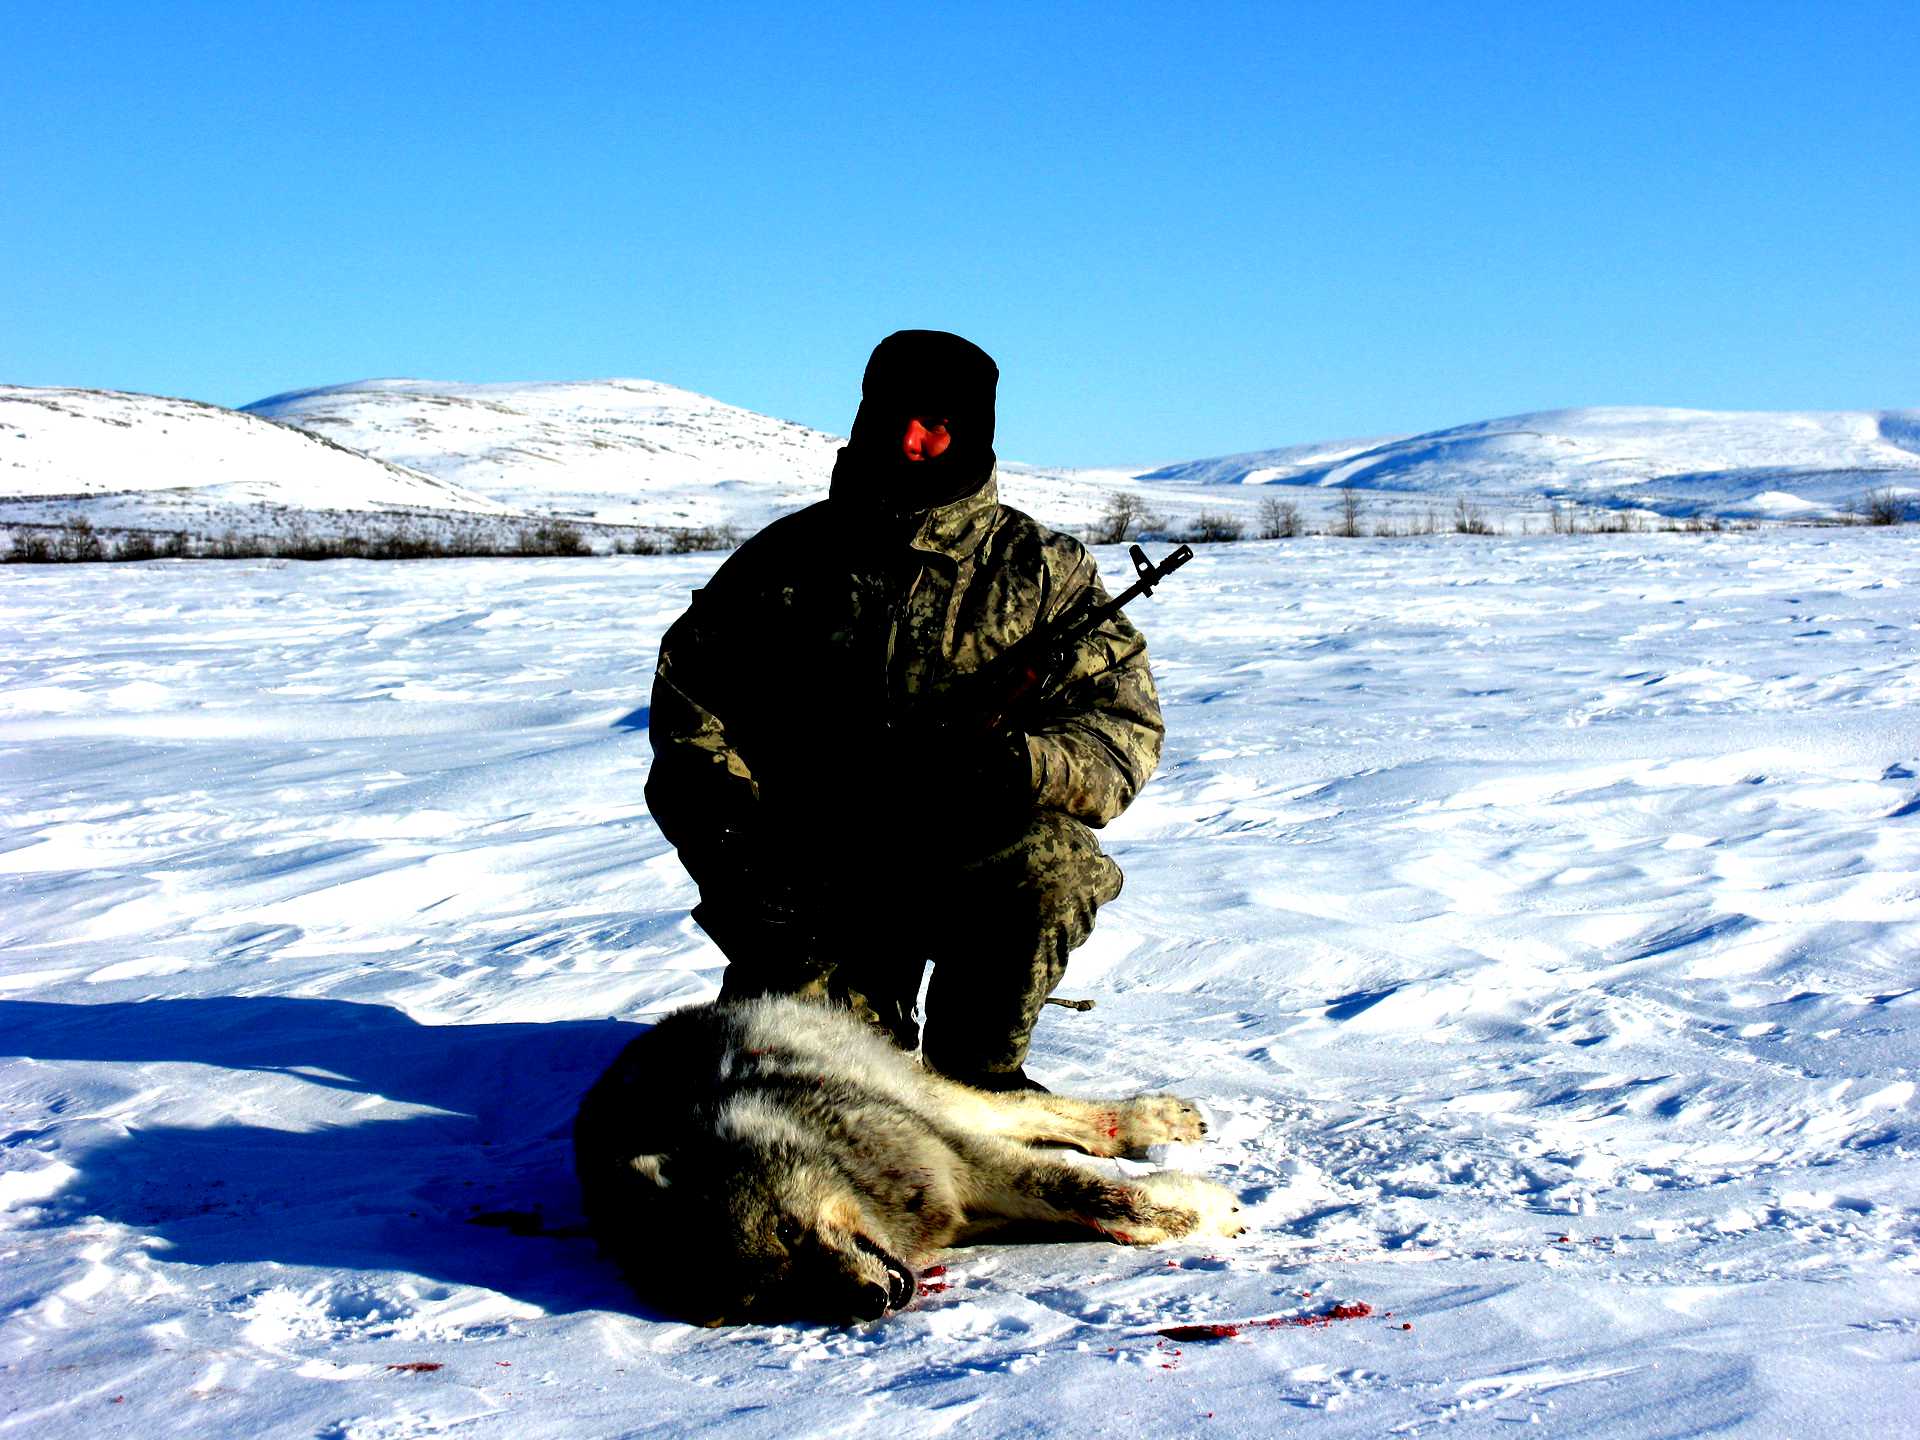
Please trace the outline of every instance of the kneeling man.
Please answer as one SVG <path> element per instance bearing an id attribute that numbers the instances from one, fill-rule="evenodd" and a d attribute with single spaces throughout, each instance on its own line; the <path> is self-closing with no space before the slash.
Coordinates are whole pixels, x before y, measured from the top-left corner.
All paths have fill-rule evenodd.
<path id="1" fill-rule="evenodd" d="M 731 556 L 663 638 L 650 710 L 654 765 L 645 791 L 652 814 L 701 889 L 694 917 L 728 956 L 722 999 L 777 992 L 850 1004 L 908 1049 L 922 1042 L 915 1008 L 929 959 L 924 1060 L 946 1076 L 986 1089 L 1037 1088 L 1022 1069 L 1039 1011 L 1123 877 L 1091 834 L 1127 807 L 1158 761 L 1164 728 L 1142 636 L 1118 613 L 1083 641 L 1041 694 L 993 729 L 943 723 L 975 674 L 1035 630 L 1106 599 L 1094 563 L 1081 544 L 998 502 L 993 445 L 998 368 L 984 350 L 946 332 L 898 331 L 872 352 L 849 442 L 839 453 L 828 499 L 772 523 Z"/>

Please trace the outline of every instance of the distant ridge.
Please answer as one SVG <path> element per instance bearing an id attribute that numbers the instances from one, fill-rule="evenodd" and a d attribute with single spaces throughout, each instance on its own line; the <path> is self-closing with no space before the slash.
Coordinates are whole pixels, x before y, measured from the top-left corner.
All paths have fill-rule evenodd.
<path id="1" fill-rule="evenodd" d="M 409 506 L 499 514 L 505 506 L 434 476 L 342 446 L 326 437 L 275 426 L 247 414 L 192 400 L 89 389 L 0 386 L 0 495 L 22 497 L 188 492 L 229 501 L 261 500 L 367 510 Z"/>
<path id="2" fill-rule="evenodd" d="M 840 438 L 662 383 L 638 379 L 488 385 L 385 378 L 287 391 L 234 411 L 193 401 L 93 390 L 0 386 L 0 526 L 50 527 L 77 518 L 124 529 L 275 535 L 353 530 L 360 515 L 390 514 L 430 528 L 510 535 L 550 517 L 578 522 L 601 550 L 643 527 L 658 534 L 752 533 L 774 517 L 825 497 Z M 1415 435 L 1325 441 L 1140 468 L 1065 469 L 1001 462 L 1001 496 L 1055 527 L 1081 529 L 1101 515 L 1117 490 L 1133 493 L 1168 534 L 1208 517 L 1254 531 L 1270 500 L 1292 501 L 1306 526 L 1324 528 L 1345 487 L 1366 495 L 1368 533 L 1433 529 L 1463 499 L 1495 526 L 1538 527 L 1552 505 L 1634 510 L 1675 518 L 1824 519 L 1845 512 L 1871 490 L 1920 497 L 1920 411 L 1720 412 L 1652 407 L 1599 407 L 1526 413 Z"/>
<path id="3" fill-rule="evenodd" d="M 1471 497 L 1484 504 L 1514 504 L 1531 498 L 1635 506 L 1674 516 L 1706 513 L 1757 518 L 1834 513 L 1855 499 L 1864 487 L 1920 485 L 1920 411 L 1798 412 L 1723 412 L 1647 407 L 1594 407 L 1529 413 L 1386 440 L 1254 452 L 1162 467 L 1139 477 L 1144 480 L 1215 485 L 1351 486 L 1377 492 Z"/>

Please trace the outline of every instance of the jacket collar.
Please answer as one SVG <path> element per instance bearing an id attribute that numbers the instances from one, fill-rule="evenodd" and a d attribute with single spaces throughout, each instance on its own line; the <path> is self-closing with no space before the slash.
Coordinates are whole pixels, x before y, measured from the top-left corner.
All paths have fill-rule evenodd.
<path id="1" fill-rule="evenodd" d="M 998 507 L 996 464 L 981 487 L 965 497 L 925 512 L 908 542 L 913 549 L 946 556 L 957 561 L 967 560 L 983 540 Z"/>
<path id="2" fill-rule="evenodd" d="M 887 525 L 885 514 L 860 498 L 853 480 L 837 465 L 829 496 L 831 502 L 849 507 L 850 518 L 856 506 L 862 522 L 886 525 L 892 537 L 904 536 L 906 545 L 917 551 L 945 557 L 956 562 L 968 559 L 985 537 L 998 508 L 997 460 L 980 487 L 955 501 L 922 512 L 899 516 L 893 524 Z"/>

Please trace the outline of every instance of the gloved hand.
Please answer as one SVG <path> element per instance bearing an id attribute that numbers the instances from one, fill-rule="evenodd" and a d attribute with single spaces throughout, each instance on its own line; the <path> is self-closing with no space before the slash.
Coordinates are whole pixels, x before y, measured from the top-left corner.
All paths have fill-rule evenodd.
<path id="1" fill-rule="evenodd" d="M 683 855 L 708 904 L 721 906 L 745 920 L 794 929 L 805 921 L 805 891 L 791 855 L 782 857 L 769 848 L 762 829 L 731 825 L 714 833 L 700 848 L 697 855 Z"/>
<path id="2" fill-rule="evenodd" d="M 930 827 L 931 838 L 949 837 L 960 849 L 975 849 L 1010 839 L 1030 818 L 1035 790 L 1032 763 L 1025 735 L 1008 729 L 984 732 L 952 726 L 929 726 L 888 730 L 875 766 L 876 793 L 882 804 L 903 809 L 930 810 L 938 817 Z"/>

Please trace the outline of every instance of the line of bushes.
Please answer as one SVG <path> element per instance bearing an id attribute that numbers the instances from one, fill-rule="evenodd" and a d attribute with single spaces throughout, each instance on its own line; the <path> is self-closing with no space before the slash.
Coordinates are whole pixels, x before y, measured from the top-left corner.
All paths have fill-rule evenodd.
<path id="1" fill-rule="evenodd" d="M 216 536 L 197 535 L 185 530 L 163 531 L 99 529 L 82 517 L 57 525 L 15 526 L 1 563 L 32 564 L 180 559 L 399 560 L 431 558 L 585 556 L 598 553 L 580 526 L 566 520 L 543 520 L 514 528 L 469 526 L 425 527 L 406 523 L 314 534 L 296 525 L 283 535 L 243 534 L 231 528 Z M 614 538 L 608 553 L 641 555 L 694 553 L 735 548 L 739 539 L 730 525 L 642 530 Z"/>
<path id="2" fill-rule="evenodd" d="M 1182 526 L 1154 513 L 1140 495 L 1123 491 L 1112 492 L 1100 517 L 1083 532 L 1090 544 L 1115 544 L 1146 537 L 1201 543 L 1229 543 L 1246 539 L 1250 529 L 1257 538 L 1270 540 L 1322 535 L 1344 538 L 1399 538 L 1442 534 L 1494 535 L 1508 532 L 1480 506 L 1460 496 L 1449 515 L 1432 503 L 1418 514 L 1368 521 L 1366 492 L 1342 486 L 1335 511 L 1324 528 L 1311 528 L 1304 522 L 1298 501 L 1278 495 L 1263 496 L 1253 523 L 1231 512 L 1203 509 Z M 1756 528 L 1757 521 L 1728 521 L 1718 516 L 1658 517 L 1644 510 L 1594 509 L 1566 502 L 1553 502 L 1541 522 L 1544 530 L 1557 534 L 1702 533 Z M 1849 518 L 1832 523 L 1867 525 L 1896 525 L 1914 517 L 1915 504 L 1890 488 L 1866 493 L 1849 506 Z M 1519 534 L 1535 533 L 1532 517 L 1522 515 Z"/>

